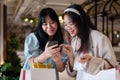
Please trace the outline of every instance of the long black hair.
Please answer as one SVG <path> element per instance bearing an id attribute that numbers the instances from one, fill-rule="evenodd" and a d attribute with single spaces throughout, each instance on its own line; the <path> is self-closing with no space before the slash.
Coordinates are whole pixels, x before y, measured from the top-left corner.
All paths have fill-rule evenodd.
<path id="1" fill-rule="evenodd" d="M 58 45 L 59 44 L 63 43 L 64 39 L 63 41 L 63 37 L 60 24 L 58 17 L 55 11 L 51 8 L 45 8 L 41 10 L 38 18 L 38 24 L 37 33 L 38 37 L 37 35 L 39 42 L 39 48 L 43 50 L 45 49 L 45 46 L 48 40 L 48 36 L 44 31 L 43 32 L 42 25 L 45 21 L 46 16 L 48 16 L 54 21 L 57 23 L 58 28 L 54 36 L 53 35 L 53 40 L 54 40 L 58 41 Z"/>
<path id="2" fill-rule="evenodd" d="M 83 51 L 81 50 L 86 49 L 88 52 L 90 44 L 89 43 L 89 39 L 90 29 L 95 29 L 94 26 L 90 20 L 90 18 L 85 12 L 81 6 L 77 4 L 73 4 L 66 8 L 66 9 L 70 8 L 74 9 L 78 11 L 80 15 L 79 15 L 76 13 L 71 11 L 67 11 L 63 14 L 66 15 L 68 15 L 71 19 L 72 21 L 76 26 L 78 30 L 77 36 L 81 39 L 81 46 L 79 50 L 79 51 Z"/>

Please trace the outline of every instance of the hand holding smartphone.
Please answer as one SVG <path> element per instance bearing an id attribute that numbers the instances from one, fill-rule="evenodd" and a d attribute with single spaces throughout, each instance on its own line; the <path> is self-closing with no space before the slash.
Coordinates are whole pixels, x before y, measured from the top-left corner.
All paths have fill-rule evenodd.
<path id="1" fill-rule="evenodd" d="M 49 40 L 48 47 L 58 44 L 58 41 L 51 40 L 50 42 Z M 59 47 L 58 45 L 57 47 L 53 47 L 55 48 Z"/>

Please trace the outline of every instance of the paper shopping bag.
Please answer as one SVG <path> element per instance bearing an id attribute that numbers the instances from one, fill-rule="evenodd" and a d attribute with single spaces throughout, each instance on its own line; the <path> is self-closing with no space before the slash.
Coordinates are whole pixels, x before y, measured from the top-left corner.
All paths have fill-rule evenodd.
<path id="1" fill-rule="evenodd" d="M 89 80 L 87 79 L 91 80 L 119 80 L 120 79 L 119 77 L 118 69 L 117 71 L 114 67 L 113 69 L 103 70 L 99 72 L 99 73 L 95 75 L 90 75 L 92 74 L 85 73 L 86 76 L 84 80 Z M 118 79 L 118 78 L 119 78 L 119 79 Z"/>
<path id="2" fill-rule="evenodd" d="M 21 69 L 19 80 L 31 80 L 30 70 L 28 69 Z"/>
<path id="3" fill-rule="evenodd" d="M 116 76 L 118 78 L 115 80 L 120 80 L 120 67 L 119 69 L 118 67 L 116 75 L 117 74 Z"/>
<path id="4" fill-rule="evenodd" d="M 90 74 L 84 71 L 83 72 L 79 71 L 76 78 L 78 79 L 76 80 L 120 80 L 120 75 L 118 71 L 118 69 L 117 71 L 114 67 L 113 69 L 103 70 L 102 70 L 95 75 Z"/>
<path id="5" fill-rule="evenodd" d="M 32 65 L 32 68 L 51 68 L 53 66 L 50 64 L 42 64 L 38 62 L 34 62 Z"/>
<path id="6" fill-rule="evenodd" d="M 31 80 L 57 80 L 56 77 L 56 73 L 55 69 L 51 68 L 33 68 L 29 69 L 31 70 Z"/>

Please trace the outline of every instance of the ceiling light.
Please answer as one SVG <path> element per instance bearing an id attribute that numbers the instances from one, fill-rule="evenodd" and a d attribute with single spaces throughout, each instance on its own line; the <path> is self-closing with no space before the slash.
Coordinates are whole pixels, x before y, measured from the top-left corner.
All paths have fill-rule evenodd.
<path id="1" fill-rule="evenodd" d="M 28 22 L 28 18 L 25 18 L 24 21 L 27 22 Z"/>
<path id="2" fill-rule="evenodd" d="M 33 23 L 33 20 L 30 20 L 30 23 Z"/>

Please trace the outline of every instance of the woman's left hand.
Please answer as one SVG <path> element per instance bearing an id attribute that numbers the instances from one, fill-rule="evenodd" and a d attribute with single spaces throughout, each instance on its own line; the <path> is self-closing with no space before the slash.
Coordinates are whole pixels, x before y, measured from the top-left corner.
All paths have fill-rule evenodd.
<path id="1" fill-rule="evenodd" d="M 78 61 L 82 64 L 86 63 L 87 62 L 91 59 L 91 55 L 90 55 L 86 53 L 87 54 L 84 54 L 78 58 Z"/>
<path id="2" fill-rule="evenodd" d="M 57 62 L 61 60 L 61 57 L 60 52 L 58 52 L 52 55 L 52 57 L 53 61 Z"/>

